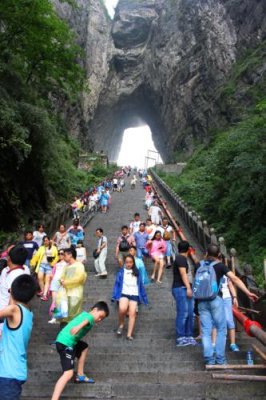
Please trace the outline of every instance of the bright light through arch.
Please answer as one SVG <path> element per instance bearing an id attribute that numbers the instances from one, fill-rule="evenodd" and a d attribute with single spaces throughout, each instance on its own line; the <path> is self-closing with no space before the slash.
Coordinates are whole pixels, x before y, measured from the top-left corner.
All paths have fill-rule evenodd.
<path id="1" fill-rule="evenodd" d="M 148 154 L 148 150 L 157 152 L 157 150 L 152 139 L 152 134 L 150 129 L 148 125 L 144 125 L 136 128 L 130 128 L 125 130 L 124 133 L 121 147 L 119 156 L 117 162 L 118 165 L 121 166 L 131 165 L 132 167 L 145 168 L 146 166 L 145 159 Z M 158 162 L 162 162 L 161 157 L 155 153 L 151 153 L 151 158 L 157 159 L 158 156 Z M 155 161 L 150 159 L 148 162 L 148 167 L 151 167 L 155 165 Z"/>
<path id="2" fill-rule="evenodd" d="M 104 0 L 105 5 L 109 14 L 112 19 L 114 18 L 115 10 L 116 5 L 117 7 L 118 0 Z"/>

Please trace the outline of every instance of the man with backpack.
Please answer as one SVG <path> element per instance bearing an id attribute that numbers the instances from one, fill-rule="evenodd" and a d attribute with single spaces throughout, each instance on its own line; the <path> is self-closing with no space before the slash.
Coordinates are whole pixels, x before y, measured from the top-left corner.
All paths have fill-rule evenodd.
<path id="1" fill-rule="evenodd" d="M 226 327 L 226 320 L 224 306 L 221 291 L 221 284 L 224 274 L 241 290 L 253 301 L 259 300 L 257 296 L 249 291 L 243 282 L 230 271 L 219 259 L 220 251 L 219 246 L 212 244 L 208 246 L 206 259 L 200 262 L 197 268 L 193 288 L 194 297 L 198 302 L 198 307 L 199 311 L 202 335 L 203 354 L 206 365 L 212 365 L 216 364 L 221 365 L 226 364 L 225 351 L 227 330 Z M 217 332 L 216 345 L 216 349 L 215 353 L 212 345 L 211 334 L 214 327 Z"/>
<path id="2" fill-rule="evenodd" d="M 117 241 L 116 252 L 116 257 L 121 268 L 122 267 L 123 267 L 125 259 L 131 246 L 135 246 L 136 245 L 135 241 L 134 236 L 129 233 L 129 229 L 128 226 L 124 225 L 123 227 L 122 225 L 121 232 L 122 234 L 118 237 Z"/>

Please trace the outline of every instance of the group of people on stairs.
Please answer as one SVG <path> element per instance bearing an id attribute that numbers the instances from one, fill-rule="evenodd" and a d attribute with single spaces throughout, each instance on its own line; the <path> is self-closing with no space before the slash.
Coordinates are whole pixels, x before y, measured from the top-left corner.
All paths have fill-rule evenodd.
<path id="1" fill-rule="evenodd" d="M 145 202 L 146 214 L 143 219 L 139 211 L 135 213 L 130 224 L 124 224 L 117 239 L 115 253 L 118 268 L 111 297 L 118 307 L 118 325 L 116 329 L 117 337 L 122 337 L 127 322 L 126 340 L 133 343 L 135 326 L 140 306 L 148 304 L 147 287 L 153 285 L 159 287 L 163 284 L 165 269 L 172 269 L 173 273 L 172 294 L 176 304 L 176 319 L 175 326 L 177 347 L 194 346 L 199 345 L 194 336 L 194 324 L 196 315 L 200 323 L 200 333 L 203 349 L 204 360 L 206 364 L 226 364 L 225 351 L 227 328 L 230 333 L 231 351 L 237 351 L 232 313 L 232 304 L 238 306 L 234 285 L 241 289 L 251 300 L 256 301 L 257 297 L 230 271 L 228 263 L 223 257 L 218 246 L 214 244 L 209 245 L 204 259 L 199 261 L 189 243 L 183 240 L 178 242 L 176 233 L 166 217 L 153 190 L 151 177 L 143 172 L 139 174 L 141 187 L 145 190 Z M 52 238 L 46 235 L 44 225 L 39 225 L 36 231 L 26 230 L 24 240 L 10 246 L 1 256 L 7 264 L 2 266 L 0 280 L 0 386 L 1 400 L 19 400 L 23 384 L 27 378 L 27 349 L 33 323 L 33 315 L 28 304 L 36 294 L 44 302 L 49 301 L 51 294 L 50 323 L 60 323 L 60 329 L 55 344 L 61 362 L 63 373 L 55 385 L 51 400 L 59 400 L 67 383 L 74 377 L 75 383 L 94 383 L 94 379 L 85 375 L 84 368 L 89 346 L 82 339 L 94 326 L 109 316 L 109 308 L 106 302 L 101 301 L 96 303 L 89 312 L 82 310 L 84 287 L 87 277 L 86 267 L 87 259 L 84 230 L 78 220 L 79 212 L 75 211 L 73 223 L 68 229 L 62 224 Z M 106 264 L 108 253 L 108 240 L 102 227 L 95 230 L 96 246 L 90 253 L 94 257 L 95 276 L 100 279 L 105 279 L 109 276 Z M 101 203 L 99 196 L 95 201 L 100 212 L 106 213 L 110 204 Z M 77 357 L 77 372 L 74 376 L 74 362 Z M 103 184 L 100 193 L 109 193 Z M 87 205 L 93 200 L 88 199 Z"/>

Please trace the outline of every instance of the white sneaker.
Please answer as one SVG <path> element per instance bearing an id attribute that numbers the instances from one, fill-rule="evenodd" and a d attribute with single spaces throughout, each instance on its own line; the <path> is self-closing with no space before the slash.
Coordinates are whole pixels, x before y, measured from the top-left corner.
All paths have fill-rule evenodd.
<path id="1" fill-rule="evenodd" d="M 96 277 L 98 277 L 102 275 L 100 273 L 96 273 L 95 276 Z"/>
<path id="2" fill-rule="evenodd" d="M 56 318 L 53 318 L 47 322 L 50 324 L 57 324 L 57 322 Z"/>

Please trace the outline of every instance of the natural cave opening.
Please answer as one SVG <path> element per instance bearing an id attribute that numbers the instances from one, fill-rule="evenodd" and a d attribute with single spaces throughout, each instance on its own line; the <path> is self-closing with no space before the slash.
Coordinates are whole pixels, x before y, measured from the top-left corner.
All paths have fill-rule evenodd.
<path id="1" fill-rule="evenodd" d="M 132 164 L 143 165 L 148 150 L 157 149 L 163 162 L 168 161 L 169 145 L 164 125 L 159 111 L 158 100 L 158 96 L 154 95 L 145 85 L 141 85 L 135 90 L 131 92 L 132 88 L 127 86 L 119 87 L 119 93 L 116 93 L 117 88 L 110 83 L 107 88 L 101 95 L 98 106 L 93 119 L 89 124 L 88 129 L 91 142 L 87 142 L 94 151 L 102 151 L 107 154 L 110 161 L 124 164 L 125 158 L 135 154 Z M 129 128 L 133 130 L 130 136 L 134 144 L 121 148 L 124 136 L 124 132 Z M 148 145 L 143 146 L 143 144 L 149 136 Z M 140 144 L 136 150 L 132 151 L 136 143 Z M 155 153 L 151 153 L 149 158 L 156 157 Z M 144 152 L 142 156 L 137 156 L 140 151 Z M 136 132 L 142 132 L 139 137 Z M 124 157 L 122 162 L 120 157 Z M 129 90 L 131 93 L 125 93 Z M 145 136 L 142 138 L 143 132 Z M 150 160 L 149 165 L 153 161 Z M 144 125 L 147 128 L 143 129 Z"/>
<path id="2" fill-rule="evenodd" d="M 148 125 L 142 125 L 137 127 L 132 127 L 124 130 L 122 140 L 120 151 L 118 156 L 117 163 L 120 166 L 130 165 L 134 167 L 143 168 L 148 168 L 152 167 L 157 163 L 162 163 L 162 159 L 154 143 L 151 130 Z"/>

